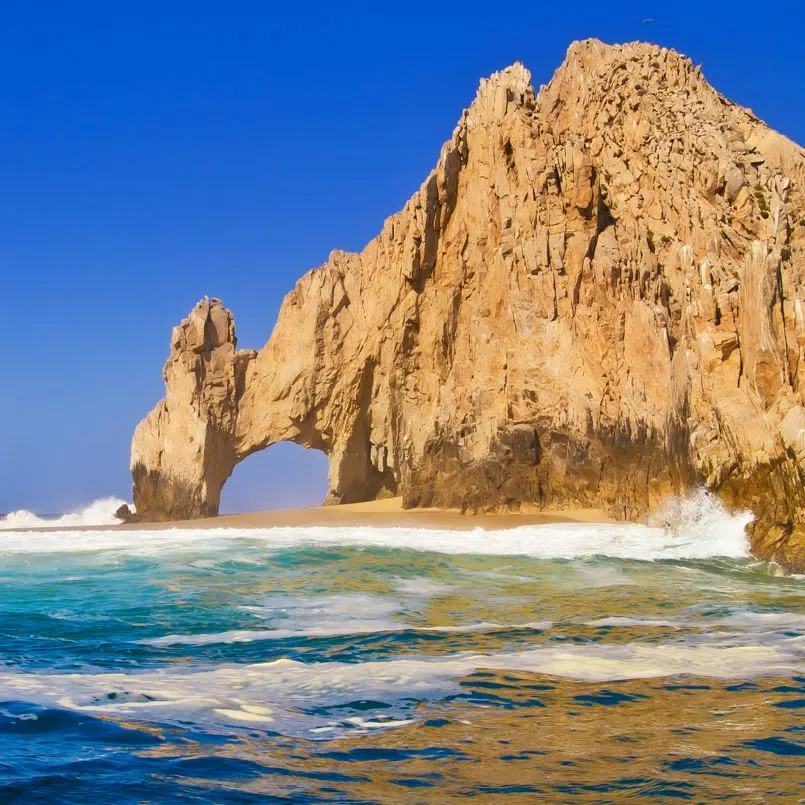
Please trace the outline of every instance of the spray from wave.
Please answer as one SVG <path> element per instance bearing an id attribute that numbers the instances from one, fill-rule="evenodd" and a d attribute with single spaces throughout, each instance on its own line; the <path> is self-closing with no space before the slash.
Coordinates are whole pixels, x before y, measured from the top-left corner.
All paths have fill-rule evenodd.
<path id="1" fill-rule="evenodd" d="M 746 536 L 746 527 L 755 519 L 750 511 L 743 511 L 731 515 L 718 500 L 703 488 L 699 488 L 696 492 L 686 497 L 669 498 L 664 507 L 649 519 L 649 525 L 661 528 L 674 540 L 680 549 L 697 544 L 706 544 L 713 551 L 712 556 L 732 556 L 737 545 L 742 544 L 744 552 L 748 552 L 748 540 Z"/>
<path id="2" fill-rule="evenodd" d="M 12 512 L 0 519 L 0 530 L 19 530 L 48 527 L 52 528 L 69 527 L 116 525 L 122 522 L 114 513 L 126 502 L 121 499 L 114 497 L 106 497 L 94 501 L 88 505 L 71 513 L 64 514 L 55 518 L 41 517 L 27 510 L 23 509 Z"/>
<path id="3" fill-rule="evenodd" d="M 94 552 L 146 556 L 165 556 L 178 553 L 200 556 L 251 547 L 276 550 L 337 547 L 397 549 L 449 554 L 526 556 L 542 559 L 573 559 L 596 556 L 647 561 L 708 559 L 713 557 L 744 558 L 750 555 L 745 529 L 751 514 L 730 515 L 716 500 L 703 492 L 683 501 L 673 502 L 663 517 L 663 525 L 564 523 L 540 525 L 526 525 L 504 530 L 448 530 L 435 528 L 315 526 L 256 528 L 179 528 L 158 530 L 138 529 L 134 541 L 131 532 L 110 531 L 61 531 L 54 529 L 38 534 L 34 541 L 23 531 L 38 525 L 98 525 L 101 514 L 116 524 L 113 512 L 122 501 L 100 505 L 92 516 L 88 509 L 57 521 L 5 525 L 6 530 L 0 542 L 0 553 Z M 68 517 L 86 518 L 77 522 Z"/>

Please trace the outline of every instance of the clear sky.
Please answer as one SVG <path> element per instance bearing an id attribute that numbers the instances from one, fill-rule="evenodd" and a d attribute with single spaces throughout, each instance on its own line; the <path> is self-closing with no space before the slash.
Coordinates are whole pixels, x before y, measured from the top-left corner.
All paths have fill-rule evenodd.
<path id="1" fill-rule="evenodd" d="M 72 1 L 4 0 L 0 6 L 0 238 L 2 392 L 0 396 L 0 512 L 25 506 L 44 513 L 65 510 L 106 494 L 129 498 L 128 453 L 132 429 L 162 395 L 161 368 L 167 355 L 170 330 L 204 294 L 219 296 L 235 313 L 241 346 L 258 347 L 267 339 L 282 297 L 304 271 L 324 261 L 332 248 L 359 250 L 423 181 L 481 78 L 519 58 L 532 70 L 535 86 L 548 81 L 571 40 L 595 36 L 609 42 L 651 40 L 689 54 L 718 89 L 800 143 L 805 143 L 805 12 L 801 3 L 632 2 L 419 2 L 362 4 L 233 0 L 76 0 Z M 324 493 L 325 457 L 282 444 L 254 456 L 237 469 L 223 495 L 229 510 L 308 504 Z"/>

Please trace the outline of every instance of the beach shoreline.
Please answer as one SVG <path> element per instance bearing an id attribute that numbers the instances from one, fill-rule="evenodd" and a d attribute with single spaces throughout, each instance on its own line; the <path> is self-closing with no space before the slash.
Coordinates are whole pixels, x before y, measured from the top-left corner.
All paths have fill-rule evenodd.
<path id="1" fill-rule="evenodd" d="M 252 529 L 323 526 L 330 527 L 391 527 L 466 530 L 481 528 L 488 530 L 500 530 L 529 525 L 543 525 L 555 523 L 610 523 L 617 522 L 598 509 L 571 509 L 559 511 L 546 511 L 532 510 L 473 514 L 435 508 L 403 509 L 401 498 L 388 499 L 361 503 L 273 510 L 223 515 L 193 520 L 124 524 L 116 528 L 136 530 L 178 528 L 185 529 L 245 528 Z"/>
<path id="2" fill-rule="evenodd" d="M 59 530 L 70 531 L 109 530 L 220 529 L 224 528 L 255 529 L 306 527 L 349 527 L 418 528 L 452 530 L 471 530 L 477 528 L 488 530 L 504 530 L 521 526 L 566 523 L 595 523 L 602 524 L 618 522 L 599 509 L 540 510 L 535 507 L 512 512 L 472 513 L 432 508 L 403 509 L 401 497 L 359 503 L 257 511 L 186 520 L 124 523 L 111 525 L 80 525 L 25 528 L 34 531 Z"/>

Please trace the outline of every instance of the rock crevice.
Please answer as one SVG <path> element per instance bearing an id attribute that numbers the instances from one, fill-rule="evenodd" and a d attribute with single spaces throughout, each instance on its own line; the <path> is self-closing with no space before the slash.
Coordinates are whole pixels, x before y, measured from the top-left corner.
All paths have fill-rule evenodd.
<path id="1" fill-rule="evenodd" d="M 805 152 L 715 91 L 688 59 L 671 50 L 640 43 L 612 47 L 590 40 L 573 44 L 550 83 L 535 94 L 528 71 L 518 63 L 483 81 L 424 184 L 360 254 L 333 252 L 325 264 L 303 276 L 285 299 L 269 342 L 258 352 L 237 349 L 232 316 L 218 300 L 203 300 L 175 330 L 165 371 L 166 397 L 136 428 L 132 449 L 135 503 L 147 518 L 176 518 L 216 514 L 222 485 L 238 461 L 277 441 L 290 440 L 329 454 L 329 503 L 401 494 L 407 507 L 433 505 L 486 510 L 530 503 L 549 507 L 598 506 L 624 518 L 642 518 L 670 496 L 704 484 L 731 506 L 752 508 L 755 552 L 799 568 L 805 563 L 805 391 L 801 384 L 805 342 Z"/>

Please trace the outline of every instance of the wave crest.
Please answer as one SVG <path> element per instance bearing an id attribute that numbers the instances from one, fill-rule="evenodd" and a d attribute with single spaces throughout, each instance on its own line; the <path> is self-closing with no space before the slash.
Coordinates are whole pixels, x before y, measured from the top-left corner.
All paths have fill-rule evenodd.
<path id="1" fill-rule="evenodd" d="M 207 528 L 137 529 L 137 539 L 132 543 L 131 534 L 115 531 L 58 531 L 62 527 L 117 525 L 116 511 L 125 501 L 111 497 L 99 500 L 76 512 L 56 519 L 44 519 L 25 511 L 13 513 L 0 523 L 4 534 L 0 547 L 3 553 L 33 553 L 103 551 L 152 556 L 189 552 L 201 555 L 233 549 L 236 544 L 258 544 L 275 549 L 318 547 L 373 547 L 453 554 L 529 556 L 540 559 L 577 559 L 595 556 L 642 560 L 694 560 L 718 557 L 743 558 L 750 556 L 746 527 L 753 517 L 748 511 L 732 515 L 711 495 L 701 491 L 688 498 L 671 500 L 649 525 L 621 523 L 557 523 L 488 530 L 478 527 L 468 530 L 392 526 L 315 526 L 231 528 Z M 48 526 L 33 543 L 24 531 Z"/>
<path id="2" fill-rule="evenodd" d="M 706 545 L 710 548 L 712 556 L 735 556 L 736 550 L 748 552 L 748 539 L 746 535 L 746 527 L 755 519 L 750 511 L 742 511 L 732 514 L 727 511 L 720 501 L 704 489 L 700 488 L 692 494 L 685 497 L 669 498 L 664 507 L 649 519 L 649 524 L 663 529 L 679 548 L 684 551 L 685 546 Z"/>
<path id="3" fill-rule="evenodd" d="M 115 525 L 123 522 L 114 515 L 118 509 L 127 502 L 115 497 L 106 497 L 94 501 L 86 506 L 75 511 L 55 518 L 43 518 L 27 510 L 23 509 L 12 512 L 0 519 L 0 529 L 11 530 L 18 530 L 47 527 L 53 528 L 66 527 Z"/>

